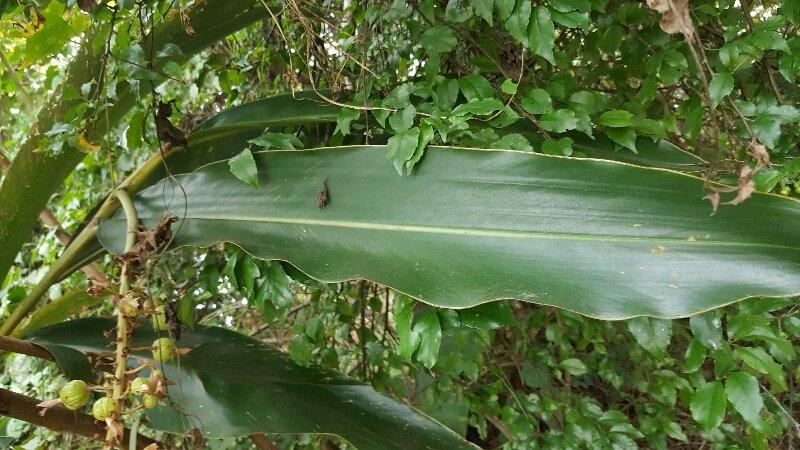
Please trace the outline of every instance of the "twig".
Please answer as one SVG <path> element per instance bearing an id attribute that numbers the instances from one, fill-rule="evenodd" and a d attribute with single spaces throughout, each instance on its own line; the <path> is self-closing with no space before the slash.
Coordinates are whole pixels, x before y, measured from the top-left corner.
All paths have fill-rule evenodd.
<path id="1" fill-rule="evenodd" d="M 512 441 L 516 440 L 508 428 L 500 419 L 493 415 L 485 415 L 486 419 L 500 431 L 507 440 Z"/>
<path id="2" fill-rule="evenodd" d="M 37 358 L 54 361 L 55 359 L 50 352 L 28 340 L 21 340 L 4 336 L 0 336 L 0 350 L 37 357 Z"/>
<path id="3" fill-rule="evenodd" d="M 796 432 L 798 437 L 800 437 L 800 423 L 789 413 L 772 393 L 762 385 L 760 385 L 761 390 L 769 396 L 778 407 L 781 411 L 789 420 Z"/>

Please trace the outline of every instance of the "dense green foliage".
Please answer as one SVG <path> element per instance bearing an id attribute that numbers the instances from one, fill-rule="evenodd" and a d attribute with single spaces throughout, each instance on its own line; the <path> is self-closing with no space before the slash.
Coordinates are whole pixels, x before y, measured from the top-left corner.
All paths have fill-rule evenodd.
<path id="1" fill-rule="evenodd" d="M 159 101 L 175 101 L 171 121 L 187 133 L 216 112 L 279 93 L 315 89 L 339 110 L 324 123 L 287 122 L 254 132 L 250 148 L 227 149 L 233 175 L 255 185 L 252 150 L 308 148 L 346 144 L 383 144 L 398 177 L 413 175 L 429 144 L 511 149 L 575 157 L 594 157 L 689 170 L 708 180 L 705 192 L 720 209 L 746 207 L 752 189 L 797 198 L 800 191 L 800 86 L 800 3 L 796 0 L 694 0 L 686 1 L 554 0 L 235 1 L 228 2 L 129 0 L 109 2 L 62 1 L 0 0 L 0 146 L 13 163 L 0 188 L 0 242 L 8 261 L 0 260 L 0 318 L 5 320 L 53 264 L 62 247 L 51 229 L 9 228 L 11 224 L 32 223 L 45 200 L 63 227 L 75 234 L 106 194 L 161 146 L 154 119 Z M 421 409 L 482 448 L 790 448 L 799 442 L 800 316 L 798 299 L 755 298 L 689 318 L 670 321 L 643 317 L 607 323 L 555 308 L 515 302 L 493 303 L 461 311 L 427 306 L 384 287 L 366 282 L 319 283 L 286 263 L 258 260 L 232 246 L 216 245 L 208 249 L 183 249 L 163 255 L 144 277 L 152 296 L 173 301 L 184 324 L 220 325 L 249 334 L 285 351 L 301 366 L 317 365 L 352 376 Z M 25 331 L 70 317 L 112 314 L 111 302 L 82 296 L 88 280 L 78 272 L 47 291 L 51 307 L 34 311 Z M 5 356 L 0 385 L 41 398 L 53 398 L 65 380 L 54 364 L 14 354 Z M 99 443 L 57 434 L 7 418 L 0 418 L 0 444 L 22 448 L 99 447 Z M 344 444 L 332 437 L 277 435 L 271 437 L 283 448 L 324 448 Z M 666 139 L 683 159 L 655 163 L 644 149 Z M 248 439 L 208 440 L 209 448 L 253 448 Z M 620 179 L 632 193 L 645 192 L 649 185 Z M 97 261 L 109 275 L 118 273 L 111 257 Z M 189 447 L 191 438 L 154 434 Z M 23 221 L 11 205 L 32 205 Z M 592 153 L 592 142 L 605 142 L 602 154 Z M 165 42 L 149 32 L 163 25 Z M 559 275 L 566 280 L 578 275 L 566 267 Z M 140 433 L 153 435 L 142 417 Z M 781 217 L 757 217 L 767 225 Z M 735 185 L 727 191 L 712 182 Z"/>

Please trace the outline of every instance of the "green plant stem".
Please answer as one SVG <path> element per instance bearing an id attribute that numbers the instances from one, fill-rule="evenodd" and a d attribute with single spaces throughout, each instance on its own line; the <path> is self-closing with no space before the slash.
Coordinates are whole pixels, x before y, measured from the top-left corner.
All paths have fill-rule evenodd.
<path id="1" fill-rule="evenodd" d="M 53 284 L 57 282 L 77 260 L 85 246 L 95 238 L 98 226 L 100 220 L 109 217 L 118 210 L 120 203 L 117 196 L 112 195 L 107 197 L 105 201 L 94 216 L 83 230 L 75 236 L 60 258 L 58 258 L 45 275 L 0 327 L 0 335 L 10 335 L 19 324 L 36 306 L 41 298 Z M 136 191 L 153 171 L 163 163 L 163 159 L 173 151 L 171 144 L 165 144 L 159 151 L 154 154 L 143 164 L 132 173 L 118 186 L 117 190 L 126 190 Z"/>
<path id="2" fill-rule="evenodd" d="M 129 319 L 124 313 L 123 303 L 126 295 L 130 289 L 130 280 L 129 265 L 123 262 L 120 278 L 120 303 L 117 309 L 117 333 L 115 359 L 115 374 L 113 382 L 113 399 L 116 404 L 116 411 L 113 418 L 114 421 L 119 421 L 121 413 L 124 409 L 124 403 L 127 381 L 126 377 L 129 329 Z M 125 247 L 126 252 L 130 250 L 136 242 L 139 222 L 136 210 L 128 193 L 122 189 L 114 190 L 114 195 L 119 201 L 125 213 L 127 224 Z M 109 425 L 106 436 L 106 443 L 110 444 L 116 437 L 111 427 Z"/>

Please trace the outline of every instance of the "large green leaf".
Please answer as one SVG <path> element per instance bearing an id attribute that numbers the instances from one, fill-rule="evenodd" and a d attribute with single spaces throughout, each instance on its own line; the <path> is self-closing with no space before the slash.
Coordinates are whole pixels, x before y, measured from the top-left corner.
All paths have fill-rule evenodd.
<path id="1" fill-rule="evenodd" d="M 193 332 L 186 332 L 177 345 L 192 350 L 179 360 L 163 365 L 165 376 L 176 383 L 169 388 L 171 403 L 165 402 L 155 410 L 148 412 L 148 424 L 151 429 L 183 433 L 197 426 L 206 437 L 237 437 L 259 432 L 272 433 L 314 433 L 337 434 L 360 449 L 405 449 L 409 448 L 456 449 L 475 448 L 446 427 L 417 411 L 388 397 L 357 381 L 330 371 L 302 367 L 294 363 L 283 353 L 257 340 L 224 328 L 197 326 Z M 111 330 L 114 324 L 111 320 L 91 318 L 71 321 L 39 330 L 28 338 L 46 348 L 69 348 L 74 352 L 109 352 L 108 341 L 102 332 Z M 141 326 L 134 331 L 131 346 L 146 347 L 157 337 L 151 326 Z M 60 362 L 70 376 L 72 361 Z M 149 352 L 133 352 L 149 358 Z"/>
<path id="2" fill-rule="evenodd" d="M 336 121 L 341 108 L 328 102 L 316 91 L 301 91 L 296 93 L 278 95 L 251 102 L 225 110 L 202 123 L 188 136 L 189 150 L 170 153 L 139 185 L 132 187 L 131 191 L 136 192 L 154 184 L 167 176 L 167 167 L 172 175 L 190 172 L 203 165 L 231 158 L 250 145 L 248 141 L 259 136 L 266 129 L 278 130 L 282 127 L 306 126 Z M 638 154 L 624 149 L 615 152 L 615 144 L 605 136 L 599 135 L 592 140 L 582 133 L 569 133 L 569 137 L 573 140 L 572 147 L 589 157 L 685 171 L 698 171 L 704 161 L 666 141 L 655 143 L 649 139 L 642 138 L 637 141 Z M 103 248 L 94 238 L 64 271 L 64 277 L 103 254 Z M 520 119 L 503 131 L 524 133 L 536 147 L 540 148 L 543 142 L 532 122 Z M 95 214 L 88 214 L 87 222 L 93 218 Z"/>
<path id="3" fill-rule="evenodd" d="M 234 156 L 250 145 L 248 141 L 259 136 L 267 129 L 278 131 L 284 127 L 293 127 L 331 122 L 335 122 L 340 108 L 329 103 L 313 91 L 303 91 L 290 94 L 283 94 L 247 103 L 227 110 L 210 118 L 197 127 L 188 137 L 188 150 L 169 154 L 164 165 L 174 174 L 178 174 L 190 172 L 205 164 L 227 159 Z M 165 168 L 161 166 L 148 177 L 141 187 L 150 186 L 166 176 Z"/>
<path id="4" fill-rule="evenodd" d="M 258 258 L 286 260 L 316 279 L 329 282 L 361 278 L 388 285 L 415 298 L 437 306 L 465 308 L 496 299 L 517 299 L 564 308 L 594 317 L 616 319 L 642 315 L 661 317 L 683 317 L 752 296 L 786 296 L 800 293 L 800 234 L 795 231 L 800 215 L 800 202 L 758 192 L 741 206 L 724 206 L 713 216 L 699 178 L 666 170 L 650 169 L 606 161 L 533 155 L 521 152 L 431 147 L 411 176 L 398 176 L 385 158 L 386 146 L 352 146 L 301 151 L 271 151 L 255 153 L 260 179 L 257 189 L 235 178 L 223 160 L 177 178 L 184 189 L 174 194 L 159 183 L 136 196 L 138 214 L 150 227 L 167 209 L 182 216 L 174 244 L 195 246 L 224 241 L 236 243 Z M 125 218 L 119 213 L 101 224 L 99 238 L 109 250 L 119 254 L 125 234 Z M 325 179 L 329 188 L 328 205 L 321 210 L 315 201 Z"/>

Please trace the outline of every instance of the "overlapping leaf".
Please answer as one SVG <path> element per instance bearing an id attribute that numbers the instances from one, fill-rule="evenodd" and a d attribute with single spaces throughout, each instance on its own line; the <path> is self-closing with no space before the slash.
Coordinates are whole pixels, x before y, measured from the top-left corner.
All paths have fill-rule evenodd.
<path id="1" fill-rule="evenodd" d="M 703 180 L 683 174 L 604 161 L 541 156 L 521 152 L 432 147 L 410 177 L 399 177 L 385 160 L 386 146 L 353 146 L 302 151 L 268 151 L 254 154 L 260 171 L 258 189 L 231 176 L 226 161 L 210 164 L 178 178 L 186 194 L 187 206 L 174 244 L 203 246 L 220 241 L 234 242 L 258 258 L 286 260 L 313 277 L 326 282 L 362 278 L 382 283 L 430 304 L 460 309 L 496 299 L 510 298 L 560 307 L 594 317 L 614 319 L 643 315 L 659 317 L 686 316 L 752 296 L 788 296 L 800 292 L 800 237 L 793 226 L 800 218 L 800 202 L 760 193 L 738 207 L 724 207 L 712 216 L 710 204 L 703 199 Z M 152 225 L 170 204 L 178 202 L 159 184 L 137 195 L 137 211 L 146 224 Z M 118 254 L 124 237 L 124 218 L 119 214 L 101 224 L 100 239 L 106 247 Z M 315 203 L 324 180 L 329 186 L 329 202 L 323 210 Z"/>
<path id="2" fill-rule="evenodd" d="M 164 364 L 163 369 L 167 378 L 176 383 L 169 388 L 171 402 L 166 402 L 148 414 L 148 426 L 153 429 L 184 434 L 196 426 L 208 438 L 245 436 L 254 433 L 314 433 L 337 434 L 361 450 L 408 449 L 475 449 L 472 445 L 441 424 L 411 408 L 375 391 L 371 387 L 333 372 L 298 366 L 283 353 L 259 341 L 223 328 L 197 326 L 193 332 L 186 332 L 177 345 L 192 350 L 179 360 Z M 82 352 L 109 352 L 108 342 L 102 333 L 113 328 L 112 320 L 89 318 L 67 322 L 39 330 L 30 336 L 33 341 L 51 351 L 69 376 L 83 375 L 75 372 L 86 359 Z M 135 347 L 147 347 L 156 337 L 151 326 L 141 326 L 134 333 L 130 344 Z M 148 358 L 148 352 L 133 352 Z"/>

